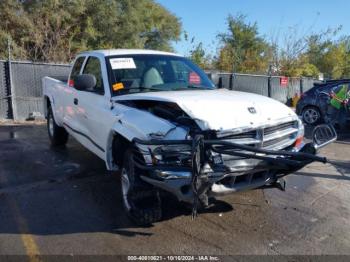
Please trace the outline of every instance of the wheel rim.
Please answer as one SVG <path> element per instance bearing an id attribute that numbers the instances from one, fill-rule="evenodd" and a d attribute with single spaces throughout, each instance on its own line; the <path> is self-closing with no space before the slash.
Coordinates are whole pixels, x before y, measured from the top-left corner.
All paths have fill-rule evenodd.
<path id="1" fill-rule="evenodd" d="M 319 118 L 319 114 L 315 109 L 309 108 L 304 111 L 304 118 L 305 122 L 309 124 L 313 124 L 313 123 L 317 122 L 318 118 Z"/>
<path id="2" fill-rule="evenodd" d="M 53 116 L 52 118 L 51 114 L 48 120 L 48 126 L 49 134 L 52 138 L 53 137 L 54 129 Z"/>
<path id="3" fill-rule="evenodd" d="M 131 207 L 130 206 L 128 198 L 128 195 L 130 187 L 130 183 L 127 171 L 125 168 L 123 168 L 121 174 L 122 193 L 122 195 L 124 204 L 128 211 Z"/>

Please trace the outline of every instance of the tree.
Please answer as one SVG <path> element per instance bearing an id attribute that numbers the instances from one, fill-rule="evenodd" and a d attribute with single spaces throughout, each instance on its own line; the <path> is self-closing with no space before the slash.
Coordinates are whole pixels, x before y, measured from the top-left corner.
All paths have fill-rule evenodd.
<path id="1" fill-rule="evenodd" d="M 190 59 L 197 65 L 203 69 L 212 69 L 212 63 L 210 55 L 208 55 L 203 47 L 203 45 L 201 41 L 200 43 L 194 46 L 192 50 L 190 50 L 190 54 L 189 59 Z"/>
<path id="2" fill-rule="evenodd" d="M 219 34 L 218 38 L 221 44 L 218 57 L 217 65 L 220 70 L 241 72 L 248 73 L 266 73 L 268 69 L 271 56 L 271 48 L 263 37 L 259 36 L 257 24 L 256 22 L 253 24 L 246 22 L 246 16 L 240 14 L 236 16 L 229 15 L 227 19 L 228 28 L 228 32 Z"/>
<path id="3" fill-rule="evenodd" d="M 344 77 L 349 76 L 348 62 L 349 48 L 348 40 L 345 38 L 337 41 L 330 39 L 322 40 L 322 36 L 316 35 L 311 35 L 308 39 L 308 50 L 306 53 L 308 57 L 309 62 L 313 64 L 323 73 L 326 78 L 340 78 Z"/>
<path id="4" fill-rule="evenodd" d="M 281 45 L 277 39 L 271 44 L 276 47 L 273 61 L 275 61 L 278 69 L 278 74 L 289 76 L 307 76 L 318 77 L 320 72 L 324 73 L 325 77 L 330 78 L 338 78 L 343 75 L 343 69 L 345 66 L 345 51 L 344 47 L 341 43 L 334 40 L 335 37 L 341 29 L 341 27 L 334 29 L 328 28 L 328 29 L 318 33 L 309 33 L 299 34 L 300 30 L 299 26 L 289 27 L 289 31 L 285 34 Z"/>
<path id="5" fill-rule="evenodd" d="M 0 14 L 2 18 L 0 22 L 0 47 L 4 47 L 8 37 L 12 39 L 14 57 L 18 59 L 27 59 L 36 61 L 67 62 L 71 60 L 77 52 L 89 49 L 124 48 L 149 48 L 163 50 L 171 50 L 171 41 L 178 40 L 180 35 L 181 25 L 179 19 L 159 4 L 152 0 L 140 0 L 136 1 L 120 0 L 12 0 L 2 0 L 0 4 Z M 1 58 L 5 58 L 6 48 L 0 51 Z"/>
<path id="6" fill-rule="evenodd" d="M 2 0 L 0 3 L 0 18 L 1 16 L 0 25 L 0 56 L 2 59 L 6 59 L 8 55 L 8 51 L 7 44 L 10 39 L 12 46 L 12 55 L 16 57 L 21 56 L 25 59 L 26 57 L 26 53 L 24 48 L 24 44 L 26 37 L 26 33 L 29 22 L 26 16 L 22 6 L 19 1 L 7 0 Z"/>
<path id="7" fill-rule="evenodd" d="M 36 61 L 41 61 L 64 62 L 69 61 L 74 57 L 75 53 L 81 50 L 80 44 L 84 41 L 80 38 L 82 26 L 82 20 L 86 7 L 83 0 L 77 0 L 73 1 L 67 0 L 47 0 L 45 1 L 24 1 L 23 6 L 26 16 L 29 21 L 26 31 L 27 35 L 24 46 L 30 59 Z"/>

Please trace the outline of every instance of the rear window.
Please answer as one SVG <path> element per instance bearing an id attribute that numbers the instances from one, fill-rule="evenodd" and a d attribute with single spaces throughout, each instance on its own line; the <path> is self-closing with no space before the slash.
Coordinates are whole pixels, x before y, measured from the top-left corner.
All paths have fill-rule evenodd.
<path id="1" fill-rule="evenodd" d="M 77 59 L 74 64 L 72 68 L 72 69 L 69 81 L 69 86 L 74 86 L 74 82 L 73 80 L 75 76 L 79 75 L 80 71 L 85 59 L 85 56 L 81 57 L 77 58 Z"/>

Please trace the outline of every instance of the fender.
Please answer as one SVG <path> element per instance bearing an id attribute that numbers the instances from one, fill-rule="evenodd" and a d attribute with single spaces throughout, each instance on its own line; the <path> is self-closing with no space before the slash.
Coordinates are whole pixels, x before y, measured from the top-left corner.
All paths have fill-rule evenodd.
<path id="1" fill-rule="evenodd" d="M 112 145 L 113 147 L 113 140 L 116 135 L 119 135 L 123 137 L 128 141 L 132 143 L 133 138 L 138 137 L 145 137 L 141 134 L 131 129 L 127 129 L 121 122 L 120 124 L 119 119 L 113 126 L 108 135 L 106 143 L 106 157 L 105 155 L 107 169 L 111 171 L 115 171 L 118 170 L 118 167 L 113 160 L 112 149 L 113 151 Z"/>
<path id="2" fill-rule="evenodd" d="M 48 115 L 48 105 L 47 100 L 51 101 L 50 102 L 50 103 L 55 120 L 56 119 L 57 119 L 56 115 L 56 111 L 53 109 L 55 108 L 54 105 L 55 102 L 53 97 L 52 94 L 44 94 L 44 98 L 43 102 L 44 108 L 44 115 L 46 119 Z"/>
<path id="3" fill-rule="evenodd" d="M 57 125 L 63 127 L 63 123 L 61 118 L 59 117 L 58 117 L 55 105 L 55 101 L 53 95 L 51 94 L 44 94 L 44 99 L 43 103 L 44 107 L 44 115 L 46 119 L 48 115 L 48 109 L 47 98 L 50 102 L 50 103 L 52 110 L 53 115 Z"/>
<path id="4" fill-rule="evenodd" d="M 119 169 L 115 165 L 113 160 L 112 151 L 112 143 L 115 135 L 118 134 L 125 138 L 125 139 L 131 143 L 136 138 L 146 140 L 150 139 L 152 135 L 156 135 L 161 138 L 163 137 L 169 139 L 185 139 L 187 132 L 184 128 L 178 127 L 168 121 L 158 117 L 150 113 L 145 111 L 132 108 L 129 108 L 117 116 L 117 119 L 112 126 L 111 130 L 109 133 L 106 143 L 106 165 L 108 170 L 115 170 Z"/>
<path id="5" fill-rule="evenodd" d="M 46 94 L 45 93 L 43 101 L 44 111 L 44 115 L 46 119 L 48 115 L 48 105 L 47 100 L 49 100 L 51 105 L 53 105 L 53 99 L 50 95 Z M 54 114 L 55 116 L 55 113 Z"/>

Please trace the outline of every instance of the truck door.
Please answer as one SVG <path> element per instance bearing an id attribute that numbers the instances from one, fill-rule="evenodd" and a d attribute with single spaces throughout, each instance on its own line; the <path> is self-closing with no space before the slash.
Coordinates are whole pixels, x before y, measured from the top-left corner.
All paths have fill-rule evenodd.
<path id="1" fill-rule="evenodd" d="M 76 95 L 77 91 L 74 87 L 74 77 L 81 73 L 86 56 L 79 56 L 75 61 L 71 71 L 71 73 L 68 79 L 67 85 L 64 86 L 60 92 L 59 92 L 61 96 L 58 110 L 62 113 L 63 117 L 63 124 L 68 131 L 74 136 L 76 135 L 71 130 L 79 130 L 80 128 L 78 125 L 75 104 Z"/>
<path id="2" fill-rule="evenodd" d="M 89 56 L 83 67 L 82 74 L 91 74 L 95 76 L 96 80 L 96 86 L 90 90 L 80 91 L 76 90 L 75 103 L 75 110 L 81 133 L 78 140 L 83 140 L 82 143 L 99 156 L 104 159 L 105 145 L 106 138 L 110 129 L 111 112 L 110 108 L 107 106 L 110 104 L 108 99 L 105 95 L 105 91 L 104 87 L 105 85 L 102 71 L 104 63 L 102 59 L 94 56 Z"/>

